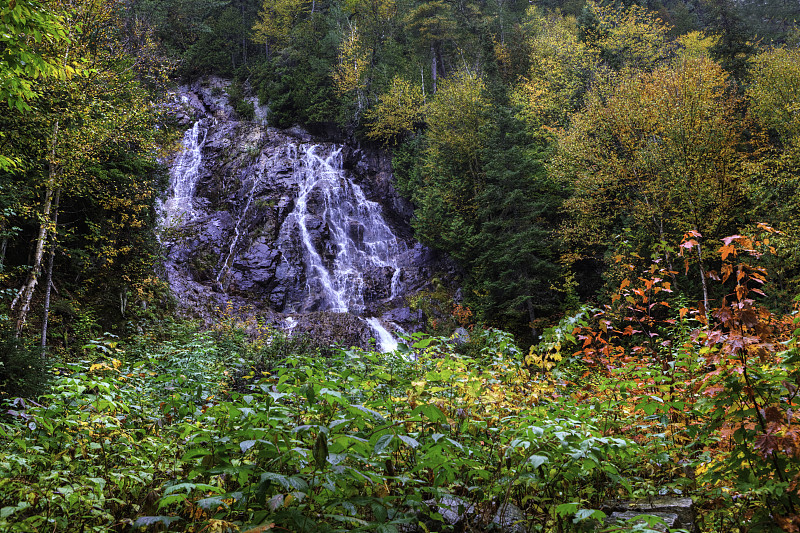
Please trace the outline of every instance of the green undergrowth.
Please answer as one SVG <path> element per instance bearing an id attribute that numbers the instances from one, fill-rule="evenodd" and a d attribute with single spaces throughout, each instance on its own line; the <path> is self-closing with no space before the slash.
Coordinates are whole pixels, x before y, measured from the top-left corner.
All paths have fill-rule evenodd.
<path id="1" fill-rule="evenodd" d="M 259 365 L 250 364 L 240 349 L 213 332 L 193 332 L 176 341 L 154 341 L 125 348 L 115 342 L 97 341 L 88 347 L 87 359 L 58 367 L 50 392 L 35 400 L 13 400 L 0 421 L 0 529 L 27 532 L 50 531 L 454 531 L 443 520 L 436 503 L 451 495 L 472 511 L 460 526 L 469 531 L 497 531 L 492 517 L 512 504 L 522 510 L 518 525 L 528 531 L 596 531 L 604 515 L 598 508 L 606 499 L 630 497 L 652 486 L 648 474 L 657 458 L 647 448 L 601 425 L 596 406 L 571 399 L 552 374 L 531 372 L 507 334 L 491 330 L 473 334 L 481 345 L 463 357 L 448 338 L 413 336 L 392 355 L 352 349 L 284 355 L 286 339 L 274 331 L 258 337 Z M 608 526 L 607 531 L 647 530 L 642 526 Z"/>

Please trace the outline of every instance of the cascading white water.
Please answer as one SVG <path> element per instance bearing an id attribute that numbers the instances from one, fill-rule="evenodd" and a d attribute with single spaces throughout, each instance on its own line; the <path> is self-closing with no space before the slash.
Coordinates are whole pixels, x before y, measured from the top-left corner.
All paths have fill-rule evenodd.
<path id="1" fill-rule="evenodd" d="M 227 226 L 230 241 L 221 246 L 215 282 L 218 288 L 228 283 L 228 274 L 236 267 L 238 254 L 249 245 L 248 212 L 253 210 L 265 182 L 270 183 L 267 172 L 286 159 L 293 161 L 292 182 L 298 184 L 293 210 L 284 219 L 274 243 L 280 251 L 280 279 L 294 279 L 306 285 L 304 294 L 294 288 L 284 310 L 288 312 L 327 311 L 365 314 L 371 302 L 393 300 L 403 293 L 403 272 L 397 261 L 406 250 L 405 243 L 396 237 L 383 218 L 380 205 L 367 199 L 362 189 L 350 179 L 342 167 L 342 147 L 310 144 L 287 144 L 284 152 L 275 155 L 275 163 L 252 165 L 241 173 L 243 189 L 237 199 L 237 208 L 233 214 L 234 224 Z M 213 119 L 205 118 L 196 122 L 183 136 L 183 149 L 174 159 L 170 172 L 170 184 L 167 198 L 160 207 L 161 225 L 167 228 L 198 220 L 203 206 L 195 196 L 198 181 L 204 169 L 203 152 L 207 136 L 214 138 Z M 378 318 L 362 319 L 372 330 L 381 351 L 393 351 L 398 343 Z M 287 319 L 286 328 L 291 331 L 298 323 L 293 319 Z"/>
<path id="2" fill-rule="evenodd" d="M 404 250 L 404 244 L 395 236 L 382 217 L 380 205 L 367 199 L 361 188 L 347 177 L 342 168 L 341 147 L 334 147 L 328 150 L 317 145 L 299 145 L 296 150 L 297 162 L 294 171 L 300 185 L 294 208 L 281 226 L 278 246 L 298 238 L 303 244 L 307 297 L 315 302 L 318 310 L 362 313 L 365 307 L 365 273 L 370 270 L 391 269 L 390 298 L 396 297 L 400 286 L 400 270 L 396 259 Z M 375 333 L 382 349 L 395 349 L 397 343 L 376 318 L 367 320 Z M 312 242 L 311 226 L 325 234 L 324 242 Z"/>
<path id="3" fill-rule="evenodd" d="M 384 353 L 395 351 L 398 346 L 398 342 L 380 322 L 378 318 L 374 317 L 365 319 L 376 334 L 376 339 L 379 350 Z"/>
<path id="4" fill-rule="evenodd" d="M 367 199 L 359 186 L 347 178 L 342 168 L 341 147 L 333 147 L 327 153 L 318 145 L 300 145 L 297 150 L 297 164 L 294 171 L 300 185 L 294 208 L 282 225 L 278 242 L 279 248 L 284 242 L 299 238 L 303 244 L 307 294 L 319 302 L 319 310 L 361 313 L 364 309 L 365 271 L 388 268 L 392 270 L 391 297 L 396 296 L 400 270 L 396 259 L 404 250 L 404 244 L 395 236 L 382 217 L 380 205 Z M 310 227 L 321 229 L 325 236 L 325 243 L 312 242 Z"/>
<path id="5" fill-rule="evenodd" d="M 206 119 L 202 119 L 194 123 L 193 127 L 185 133 L 182 142 L 183 148 L 174 161 L 170 170 L 170 185 L 167 200 L 161 205 L 161 213 L 165 224 L 173 224 L 183 217 L 193 218 L 193 201 L 196 184 L 199 177 L 202 164 L 202 151 L 208 130 Z"/>

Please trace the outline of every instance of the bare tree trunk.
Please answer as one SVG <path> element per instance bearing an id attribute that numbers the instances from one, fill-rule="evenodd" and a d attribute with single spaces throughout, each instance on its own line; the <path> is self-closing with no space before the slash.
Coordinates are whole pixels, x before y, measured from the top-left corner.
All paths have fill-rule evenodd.
<path id="1" fill-rule="evenodd" d="M 437 56 L 434 44 L 432 42 L 431 47 L 431 53 L 432 61 L 431 65 L 432 85 L 432 94 L 435 94 L 437 87 Z"/>
<path id="2" fill-rule="evenodd" d="M 679 290 L 678 282 L 672 260 L 665 238 L 663 226 L 663 218 L 659 217 L 658 221 L 659 233 L 659 238 L 661 242 L 664 246 L 664 255 L 667 263 L 667 267 L 669 271 L 673 286 L 675 291 Z"/>
<path id="3" fill-rule="evenodd" d="M 679 289 L 678 282 L 670 253 L 668 249 L 666 239 L 664 233 L 664 220 L 663 215 L 657 215 L 651 212 L 650 218 L 658 229 L 660 242 L 664 245 L 664 254 L 672 281 L 672 283 L 676 291 Z M 642 197 L 643 197 L 648 208 L 651 209 L 650 202 L 647 194 L 643 194 Z M 634 176 L 639 180 L 638 174 L 634 169 Z"/>
<path id="4" fill-rule="evenodd" d="M 689 203 L 691 207 L 694 220 L 693 229 L 696 234 L 697 244 L 696 245 L 703 292 L 703 296 L 704 312 L 706 320 L 706 327 L 710 327 L 709 307 L 708 292 L 705 268 L 702 253 L 702 248 L 700 242 L 702 238 L 702 234 L 699 230 L 700 224 L 700 217 L 693 201 L 690 199 Z"/>
<path id="5" fill-rule="evenodd" d="M 37 238 L 33 261 L 33 265 L 26 281 L 12 302 L 11 309 L 19 308 L 17 313 L 16 336 L 19 337 L 26 322 L 34 291 L 38 282 L 38 278 L 41 271 L 45 244 L 51 224 L 51 213 L 57 178 L 59 170 L 55 161 L 55 152 L 57 143 L 59 123 L 56 119 L 53 130 L 53 137 L 51 141 L 51 149 L 48 176 L 41 216 L 39 232 Z"/>
<path id="6" fill-rule="evenodd" d="M 53 230 L 51 239 L 51 248 L 49 254 L 46 278 L 45 296 L 44 303 L 41 339 L 42 357 L 44 357 L 47 346 L 47 336 L 52 284 L 52 279 L 56 242 L 55 238 L 57 231 L 56 229 L 58 221 L 58 211 L 60 199 L 61 189 L 60 187 L 56 190 L 53 211 Z"/>
<path id="7" fill-rule="evenodd" d="M 246 32 L 243 31 L 241 35 L 241 43 L 243 50 L 243 64 L 247 65 L 247 47 Z M 242 27 L 246 27 L 246 19 L 245 6 L 243 2 L 241 5 Z"/>

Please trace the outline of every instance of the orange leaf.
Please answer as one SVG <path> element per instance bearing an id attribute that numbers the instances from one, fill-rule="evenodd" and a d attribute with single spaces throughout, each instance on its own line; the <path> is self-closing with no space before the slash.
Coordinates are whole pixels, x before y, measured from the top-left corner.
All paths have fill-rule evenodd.
<path id="1" fill-rule="evenodd" d="M 746 295 L 747 290 L 744 286 L 740 285 L 736 287 L 736 293 L 737 299 L 742 300 Z"/>
<path id="2" fill-rule="evenodd" d="M 736 254 L 736 250 L 734 245 L 730 244 L 731 245 L 726 245 L 720 248 L 720 251 L 722 258 L 723 261 L 726 260 L 727 256 L 732 254 L 735 258 Z"/>

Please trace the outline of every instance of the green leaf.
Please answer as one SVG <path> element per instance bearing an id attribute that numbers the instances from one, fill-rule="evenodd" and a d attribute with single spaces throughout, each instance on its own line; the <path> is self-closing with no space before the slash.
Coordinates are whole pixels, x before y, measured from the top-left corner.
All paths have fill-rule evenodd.
<path id="1" fill-rule="evenodd" d="M 23 510 L 31 506 L 28 502 L 21 502 L 15 507 L 3 507 L 0 511 L 0 518 L 6 518 L 10 516 L 18 511 Z"/>
<path id="2" fill-rule="evenodd" d="M 178 502 L 186 501 L 188 498 L 187 494 L 174 494 L 161 498 L 159 501 L 158 510 L 168 506 L 173 503 Z"/>
<path id="3" fill-rule="evenodd" d="M 419 446 L 419 442 L 415 439 L 412 437 L 404 435 L 398 435 L 398 438 L 407 445 L 413 449 L 413 448 L 417 448 Z"/>
<path id="4" fill-rule="evenodd" d="M 220 506 L 227 508 L 228 504 L 223 501 L 223 496 L 214 496 L 212 497 L 206 498 L 196 501 L 197 505 L 203 509 L 209 510 L 213 508 L 215 509 Z"/>
<path id="5" fill-rule="evenodd" d="M 312 451 L 317 468 L 323 469 L 326 464 L 328 456 L 328 452 L 327 437 L 323 431 L 319 431 L 315 442 Z"/>
<path id="6" fill-rule="evenodd" d="M 352 405 L 350 408 L 351 412 L 354 409 L 362 413 L 368 414 L 372 417 L 373 421 L 382 424 L 387 422 L 386 418 L 378 412 L 371 409 L 367 408 L 362 405 Z"/>
<path id="7" fill-rule="evenodd" d="M 528 459 L 528 463 L 534 468 L 537 468 L 542 465 L 548 462 L 549 458 L 545 456 L 537 455 L 533 455 Z"/>
<path id="8" fill-rule="evenodd" d="M 605 513 L 599 510 L 587 509 L 580 509 L 575 513 L 575 517 L 573 519 L 573 523 L 577 523 L 586 519 L 591 518 L 598 520 L 602 520 L 606 517 Z"/>
<path id="9" fill-rule="evenodd" d="M 386 448 L 395 436 L 390 433 L 381 436 L 377 441 L 372 452 L 376 455 L 381 454 Z"/>
<path id="10" fill-rule="evenodd" d="M 555 511 L 557 515 L 563 517 L 574 514 L 578 509 L 580 505 L 579 503 L 564 503 L 557 506 Z"/>
<path id="11" fill-rule="evenodd" d="M 167 495 L 177 491 L 181 491 L 185 490 L 187 494 L 195 490 L 216 492 L 217 493 L 221 493 L 224 491 L 219 487 L 207 484 L 203 484 L 201 483 L 197 484 L 191 483 L 181 483 L 169 487 L 165 489 L 164 494 Z"/>
<path id="12" fill-rule="evenodd" d="M 260 478 L 262 483 L 266 481 L 272 481 L 279 484 L 288 490 L 304 491 L 308 490 L 308 484 L 302 478 L 295 476 L 289 477 L 276 473 L 270 472 L 262 473 Z"/>
<path id="13" fill-rule="evenodd" d="M 447 422 L 447 419 L 443 412 L 436 406 L 431 404 L 426 404 L 417 407 L 414 411 L 414 414 L 420 413 L 427 417 L 430 420 L 434 422 Z"/>

